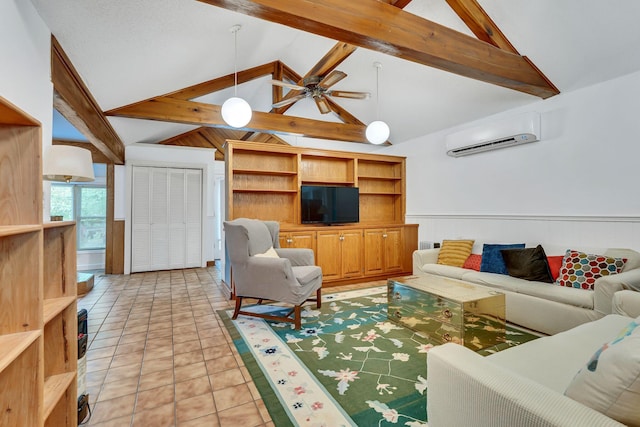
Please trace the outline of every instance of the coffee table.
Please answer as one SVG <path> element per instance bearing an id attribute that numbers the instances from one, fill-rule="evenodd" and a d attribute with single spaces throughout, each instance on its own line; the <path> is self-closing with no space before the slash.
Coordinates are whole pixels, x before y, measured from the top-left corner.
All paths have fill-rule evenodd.
<path id="1" fill-rule="evenodd" d="M 437 343 L 456 342 L 475 351 L 505 342 L 505 295 L 492 289 L 459 280 L 433 275 L 419 275 L 388 279 L 388 319 L 398 324 L 424 334 Z"/>

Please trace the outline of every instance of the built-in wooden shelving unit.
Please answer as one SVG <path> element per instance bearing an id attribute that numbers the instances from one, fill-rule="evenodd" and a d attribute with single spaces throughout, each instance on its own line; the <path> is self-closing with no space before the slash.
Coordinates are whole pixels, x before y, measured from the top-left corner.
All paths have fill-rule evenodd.
<path id="1" fill-rule="evenodd" d="M 0 405 L 0 426 L 77 426 L 77 405 L 75 384 L 77 353 L 77 322 L 75 276 L 76 265 L 75 238 L 75 222 L 42 224 L 42 149 L 40 123 L 0 97 L 0 193 L 0 300 Z"/>

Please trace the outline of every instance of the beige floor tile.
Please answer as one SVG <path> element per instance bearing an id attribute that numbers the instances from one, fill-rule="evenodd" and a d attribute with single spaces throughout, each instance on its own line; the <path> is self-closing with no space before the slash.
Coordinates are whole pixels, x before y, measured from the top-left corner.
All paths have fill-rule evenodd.
<path id="1" fill-rule="evenodd" d="M 124 352 L 119 355 L 114 356 L 112 360 L 111 367 L 112 368 L 136 364 L 140 364 L 142 361 L 144 353 L 141 349 L 137 351 L 129 352 Z"/>
<path id="2" fill-rule="evenodd" d="M 106 383 L 104 383 L 98 397 L 93 399 L 95 401 L 104 401 L 128 395 L 137 392 L 139 376 L 133 376 L 135 377 L 126 378 L 122 380 Z"/>
<path id="3" fill-rule="evenodd" d="M 263 421 L 259 411 L 254 403 L 250 402 L 243 405 L 237 406 L 223 411 L 217 412 L 221 427 L 235 427 L 239 426 L 246 427 L 253 427 L 262 425 Z"/>
<path id="4" fill-rule="evenodd" d="M 173 384 L 174 380 L 173 369 L 167 369 L 165 370 L 158 371 L 143 375 L 140 377 L 139 388 L 142 391 L 151 389 L 170 384 Z"/>
<path id="5" fill-rule="evenodd" d="M 139 392 L 137 398 L 135 409 L 136 413 L 158 407 L 169 403 L 173 403 L 175 399 L 174 388 L 174 384 L 169 384 L 167 385 Z"/>
<path id="6" fill-rule="evenodd" d="M 117 345 L 120 338 L 119 336 L 103 339 L 94 339 L 91 344 L 91 350 L 107 347 L 113 346 Z"/>
<path id="7" fill-rule="evenodd" d="M 211 414 L 206 416 L 186 421 L 178 423 L 178 427 L 217 427 L 220 425 L 216 414 Z"/>
<path id="8" fill-rule="evenodd" d="M 179 401 L 203 394 L 209 393 L 212 391 L 208 375 L 202 377 L 196 378 L 176 383 L 175 386 L 175 400 Z"/>
<path id="9" fill-rule="evenodd" d="M 203 362 L 204 360 L 203 354 L 201 350 L 193 351 L 174 355 L 174 367 L 180 367 L 196 363 Z"/>
<path id="10" fill-rule="evenodd" d="M 204 362 L 201 362 L 193 364 L 174 368 L 175 374 L 175 381 L 178 382 L 184 381 L 188 379 L 195 378 L 207 375 L 207 371 Z"/>
<path id="11" fill-rule="evenodd" d="M 271 417 L 265 405 L 263 400 L 260 399 L 255 401 L 256 406 L 262 418 L 265 423 L 272 421 Z"/>
<path id="12" fill-rule="evenodd" d="M 138 342 L 142 341 L 142 342 L 146 341 L 147 337 L 147 334 L 143 332 L 135 334 L 131 334 L 122 336 L 119 342 L 119 346 Z"/>
<path id="13" fill-rule="evenodd" d="M 212 393 L 208 393 L 183 400 L 176 403 L 176 416 L 178 423 L 185 421 L 202 417 L 216 412 L 215 406 Z M 241 424 L 237 424 L 239 427 Z"/>
<path id="14" fill-rule="evenodd" d="M 131 422 L 132 416 L 130 415 L 121 417 L 102 422 L 95 422 L 93 416 L 92 417 L 91 422 L 87 424 L 87 427 L 118 427 L 129 426 Z M 95 411 L 95 407 L 93 410 Z"/>
<path id="15" fill-rule="evenodd" d="M 117 347 L 116 345 L 108 347 L 95 348 L 95 349 L 91 347 L 91 349 L 87 351 L 86 356 L 87 354 L 87 360 L 93 360 L 108 357 L 113 357 L 116 351 Z"/>
<path id="16" fill-rule="evenodd" d="M 175 411 L 173 403 L 168 403 L 161 406 L 153 408 L 153 409 L 135 413 L 132 426 L 135 427 L 171 427 L 175 425 Z"/>
<path id="17" fill-rule="evenodd" d="M 131 377 L 136 377 L 140 375 L 141 363 L 134 364 L 115 368 L 110 368 L 105 378 L 105 383 L 123 380 L 123 379 Z"/>
<path id="18" fill-rule="evenodd" d="M 223 411 L 227 409 L 241 405 L 245 403 L 251 402 L 254 400 L 246 384 L 238 385 L 214 391 L 214 400 L 218 411 Z"/>
<path id="19" fill-rule="evenodd" d="M 174 354 L 178 354 L 190 352 L 198 350 L 201 350 L 200 341 L 195 337 L 196 339 L 189 341 L 177 343 L 174 339 L 174 344 L 173 346 L 174 350 Z"/>
<path id="20" fill-rule="evenodd" d="M 241 374 L 240 370 L 237 368 L 234 369 L 218 372 L 209 376 L 211 381 L 212 389 L 215 391 L 245 383 L 244 379 Z"/>
<path id="21" fill-rule="evenodd" d="M 103 358 L 92 360 L 87 359 L 87 372 L 90 372 L 104 370 L 109 368 L 112 358 L 110 357 L 105 357 L 107 358 Z"/>
<path id="22" fill-rule="evenodd" d="M 141 374 L 143 375 L 158 371 L 169 369 L 172 369 L 174 365 L 173 357 L 164 357 L 164 358 L 144 360 L 143 362 Z"/>
<path id="23" fill-rule="evenodd" d="M 133 412 L 136 395 L 134 394 L 130 394 L 128 395 L 108 400 L 97 402 L 94 406 L 92 413 L 92 424 L 111 420 L 125 416 L 130 416 Z"/>

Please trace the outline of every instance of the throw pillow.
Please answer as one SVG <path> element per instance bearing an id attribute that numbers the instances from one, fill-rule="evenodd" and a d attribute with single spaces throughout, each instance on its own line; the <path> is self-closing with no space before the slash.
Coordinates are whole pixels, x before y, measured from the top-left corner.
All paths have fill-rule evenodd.
<path id="1" fill-rule="evenodd" d="M 640 317 L 628 325 L 614 340 L 603 345 L 576 375 L 565 391 L 565 395 L 622 423 L 631 426 L 640 426 L 640 372 Z"/>
<path id="2" fill-rule="evenodd" d="M 483 248 L 481 266 L 480 272 L 488 272 L 509 275 L 501 253 L 501 250 L 506 249 L 521 249 L 525 247 L 524 243 L 520 244 L 484 244 Z"/>
<path id="3" fill-rule="evenodd" d="M 559 255 L 557 256 L 548 256 L 547 259 L 551 274 L 554 281 L 557 280 L 558 276 L 559 276 L 560 270 L 564 256 L 563 255 Z"/>
<path id="4" fill-rule="evenodd" d="M 441 248 L 438 254 L 437 264 L 447 265 L 459 267 L 462 267 L 470 254 L 475 240 L 443 240 Z"/>
<path id="5" fill-rule="evenodd" d="M 279 256 L 276 251 L 273 247 L 270 247 L 265 253 L 257 254 L 253 256 L 260 257 L 279 258 Z"/>
<path id="6" fill-rule="evenodd" d="M 607 257 L 603 255 L 589 254 L 573 250 L 568 250 L 565 254 L 559 276 L 555 283 L 561 286 L 571 287 L 589 290 L 593 290 L 594 283 L 599 277 L 619 273 L 624 266 L 626 259 L 620 258 Z"/>
<path id="7" fill-rule="evenodd" d="M 480 271 L 481 263 L 482 256 L 479 254 L 470 254 L 463 266 L 463 268 L 467 269 L 471 269 L 476 271 Z"/>
<path id="8" fill-rule="evenodd" d="M 553 282 L 546 255 L 542 246 L 540 244 L 535 248 L 513 249 L 500 250 L 510 276 L 527 280 L 549 283 Z"/>

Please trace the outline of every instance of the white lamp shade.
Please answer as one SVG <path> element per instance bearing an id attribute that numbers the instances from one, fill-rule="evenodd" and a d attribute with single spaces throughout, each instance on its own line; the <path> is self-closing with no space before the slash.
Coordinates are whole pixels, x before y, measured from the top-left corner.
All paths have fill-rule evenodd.
<path id="1" fill-rule="evenodd" d="M 221 114 L 224 121 L 229 125 L 236 128 L 241 128 L 248 124 L 252 116 L 252 111 L 248 102 L 241 98 L 237 97 L 231 97 L 224 102 L 221 109 Z"/>
<path id="2" fill-rule="evenodd" d="M 95 180 L 93 168 L 92 156 L 89 150 L 79 147 L 63 145 L 54 145 L 47 148 L 44 156 L 43 169 L 43 179 L 51 181 L 74 182 L 88 182 Z"/>
<path id="3" fill-rule="evenodd" d="M 367 126 L 365 134 L 367 139 L 370 143 L 378 145 L 382 144 L 388 140 L 390 133 L 389 126 L 385 122 L 381 121 L 374 121 Z"/>

